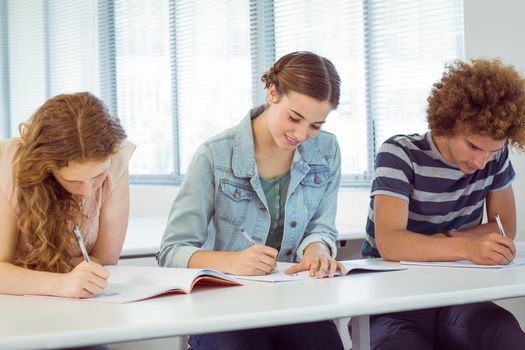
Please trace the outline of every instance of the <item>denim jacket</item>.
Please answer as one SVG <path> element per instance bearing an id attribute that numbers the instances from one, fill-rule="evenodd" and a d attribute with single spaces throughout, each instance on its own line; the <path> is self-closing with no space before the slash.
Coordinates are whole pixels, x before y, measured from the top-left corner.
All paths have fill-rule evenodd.
<path id="1" fill-rule="evenodd" d="M 201 249 L 220 251 L 239 251 L 250 247 L 250 242 L 240 233 L 241 228 L 250 233 L 256 242 L 265 243 L 270 227 L 270 216 L 256 166 L 251 120 L 263 112 L 264 105 L 251 110 L 237 126 L 226 130 L 208 140 L 197 149 L 172 206 L 158 259 L 161 266 L 186 267 L 192 254 Z M 330 248 L 333 257 L 336 253 L 335 241 L 337 236 L 335 221 L 341 164 L 339 147 L 335 135 L 321 130 L 317 137 L 299 145 L 295 152 L 290 171 L 290 181 L 287 195 L 282 245 L 278 257 L 278 261 L 291 262 L 301 261 L 305 247 L 312 242 L 325 242 Z"/>

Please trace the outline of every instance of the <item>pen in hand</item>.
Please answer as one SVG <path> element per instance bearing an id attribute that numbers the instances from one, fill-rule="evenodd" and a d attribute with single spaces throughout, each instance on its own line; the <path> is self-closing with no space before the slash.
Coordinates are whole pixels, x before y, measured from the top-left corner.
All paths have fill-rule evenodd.
<path id="1" fill-rule="evenodd" d="M 266 255 L 266 260 L 269 256 L 272 259 L 271 270 L 264 270 L 266 274 L 271 272 L 277 268 L 276 263 L 276 261 L 278 253 L 274 248 L 263 246 L 264 250 L 261 251 L 257 254 L 261 254 Z M 240 228 L 240 232 L 246 239 L 249 242 L 251 247 L 252 247 L 258 243 L 251 237 L 251 235 L 244 228 Z M 270 265 L 267 261 L 265 265 Z"/>
<path id="2" fill-rule="evenodd" d="M 496 213 L 495 216 L 496 223 L 497 223 L 500 234 L 504 237 L 506 237 L 506 234 L 501 221 L 499 214 Z"/>
<path id="3" fill-rule="evenodd" d="M 500 234 L 504 237 L 506 237 L 506 234 L 499 215 L 497 212 L 495 215 L 496 224 L 497 223 Z M 512 263 L 512 260 L 509 260 L 509 263 Z"/>
<path id="4" fill-rule="evenodd" d="M 240 232 L 248 241 L 252 246 L 256 244 L 256 243 L 252 238 L 247 232 L 247 231 L 243 229 L 245 228 L 241 228 Z"/>
<path id="5" fill-rule="evenodd" d="M 81 251 L 86 262 L 91 262 L 90 258 L 84 243 L 82 236 L 78 227 L 77 225 L 73 226 L 72 231 L 79 245 Z"/>

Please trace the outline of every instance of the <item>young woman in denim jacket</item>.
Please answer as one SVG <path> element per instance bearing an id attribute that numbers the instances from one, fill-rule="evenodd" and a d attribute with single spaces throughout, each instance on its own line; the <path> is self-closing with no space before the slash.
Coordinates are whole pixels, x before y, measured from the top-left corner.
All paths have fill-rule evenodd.
<path id="1" fill-rule="evenodd" d="M 159 262 L 163 266 L 199 268 L 212 268 L 226 273 L 242 275 L 262 275 L 273 271 L 277 261 L 299 262 L 287 270 L 287 274 L 308 270 L 313 277 L 332 277 L 335 271 L 345 269 L 335 260 L 337 232 L 335 226 L 338 187 L 340 183 L 340 151 L 335 135 L 320 130 L 330 112 L 338 106 L 340 94 L 340 78 L 333 64 L 327 59 L 309 52 L 293 52 L 279 59 L 262 77 L 267 93 L 267 104 L 251 110 L 238 125 L 207 140 L 196 152 L 173 205 L 161 246 Z M 194 349 L 268 349 L 279 348 L 296 349 L 342 349 L 342 344 L 335 326 L 331 320 L 311 323 L 191 336 L 190 341 Z M 252 243 L 241 230 L 250 235 Z"/>

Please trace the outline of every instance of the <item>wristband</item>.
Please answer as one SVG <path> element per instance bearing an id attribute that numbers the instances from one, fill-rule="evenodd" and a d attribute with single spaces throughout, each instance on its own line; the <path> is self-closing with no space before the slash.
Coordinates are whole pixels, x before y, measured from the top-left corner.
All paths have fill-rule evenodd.
<path id="1" fill-rule="evenodd" d="M 452 236 L 450 232 L 446 230 L 439 230 L 438 233 L 440 233 L 449 238 L 453 237 Z"/>

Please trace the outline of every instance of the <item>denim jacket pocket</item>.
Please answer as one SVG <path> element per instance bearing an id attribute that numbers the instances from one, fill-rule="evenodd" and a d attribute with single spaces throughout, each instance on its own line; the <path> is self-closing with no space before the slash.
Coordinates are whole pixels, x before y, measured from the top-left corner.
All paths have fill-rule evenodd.
<path id="1" fill-rule="evenodd" d="M 330 168 L 325 166 L 317 166 L 312 168 L 305 176 L 301 182 L 302 187 L 304 192 L 305 203 L 309 210 L 315 211 L 319 204 L 323 196 L 327 186 L 330 180 Z"/>
<path id="2" fill-rule="evenodd" d="M 232 224 L 237 225 L 241 223 L 245 220 L 247 214 L 248 206 L 254 195 L 253 190 L 242 184 L 240 184 L 226 180 L 222 180 L 220 184 L 220 189 L 218 195 L 216 210 L 219 219 Z"/>

